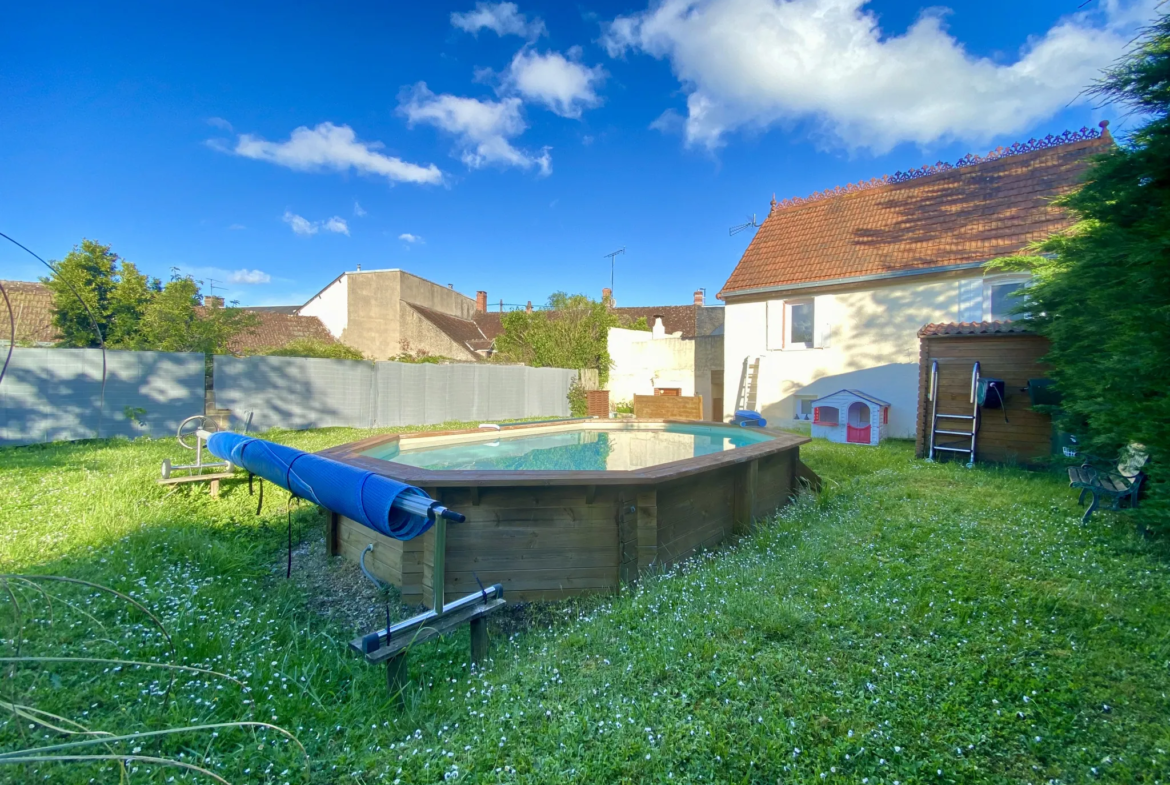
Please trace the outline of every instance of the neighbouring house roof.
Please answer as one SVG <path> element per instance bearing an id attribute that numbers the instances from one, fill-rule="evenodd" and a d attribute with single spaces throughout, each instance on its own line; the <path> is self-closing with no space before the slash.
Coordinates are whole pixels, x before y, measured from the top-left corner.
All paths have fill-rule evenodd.
<path id="1" fill-rule="evenodd" d="M 258 324 L 236 336 L 227 347 L 235 354 L 282 346 L 294 340 L 308 338 L 334 344 L 335 340 L 318 318 L 285 313 L 273 308 L 258 309 L 247 309 L 257 317 Z M 58 337 L 52 325 L 53 307 L 53 295 L 48 287 L 38 282 L 2 281 L 9 298 L 17 324 L 17 340 L 44 343 L 54 343 Z M 0 326 L 0 341 L 8 337 Z M 0 325 L 4 314 L 0 310 Z"/>
<path id="2" fill-rule="evenodd" d="M 946 323 L 927 324 L 918 331 L 918 337 L 964 336 L 1006 334 L 1027 334 L 1035 332 L 1027 321 L 1009 321 Z"/>
<path id="3" fill-rule="evenodd" d="M 228 342 L 228 350 L 235 354 L 248 353 L 270 348 L 280 348 L 293 341 L 307 339 L 329 344 L 337 343 L 334 337 L 317 317 L 296 315 L 269 310 L 248 310 L 258 318 L 258 325 L 241 332 Z"/>
<path id="4" fill-rule="evenodd" d="M 1015 253 L 1071 225 L 1073 217 L 1051 203 L 1054 199 L 1079 185 L 1093 156 L 1111 148 L 1113 141 L 1103 122 L 1099 130 L 1083 129 L 994 150 L 984 157 L 968 156 L 953 165 L 942 163 L 781 202 L 772 201 L 772 209 L 722 290 L 719 297 L 763 290 L 817 285 L 976 266 L 991 259 Z"/>
<path id="5" fill-rule="evenodd" d="M 639 317 L 646 317 L 647 327 L 653 327 L 656 316 L 661 316 L 666 334 L 681 333 L 683 338 L 694 338 L 698 334 L 697 313 L 699 306 L 693 305 L 673 305 L 671 306 L 636 307 L 616 307 L 611 309 L 623 323 L 636 321 Z"/>
<path id="6" fill-rule="evenodd" d="M 813 401 L 812 406 L 842 393 L 845 393 L 870 402 L 881 407 L 889 407 L 891 404 L 866 393 L 852 389 L 841 389 L 829 395 L 823 396 Z"/>
<path id="7" fill-rule="evenodd" d="M 58 334 L 52 323 L 54 307 L 52 291 L 42 283 L 19 281 L 0 281 L 7 295 L 15 322 L 16 342 L 51 343 L 58 339 Z M 7 342 L 11 334 L 10 325 L 6 323 L 7 312 L 0 301 L 0 340 Z"/>
<path id="8" fill-rule="evenodd" d="M 299 305 L 280 305 L 278 306 L 242 306 L 243 310 L 258 312 L 270 312 L 291 315 L 296 315 L 303 306 Z"/>
<path id="9" fill-rule="evenodd" d="M 404 303 L 456 343 L 467 348 L 472 354 L 489 350 L 493 344 L 494 335 L 490 337 L 482 331 L 478 319 L 465 319 L 409 302 Z M 485 316 L 488 314 L 477 314 L 477 316 Z"/>
<path id="10" fill-rule="evenodd" d="M 486 339 L 493 341 L 503 332 L 502 318 L 503 314 L 499 312 L 476 312 L 473 317 L 475 323 L 483 334 Z"/>

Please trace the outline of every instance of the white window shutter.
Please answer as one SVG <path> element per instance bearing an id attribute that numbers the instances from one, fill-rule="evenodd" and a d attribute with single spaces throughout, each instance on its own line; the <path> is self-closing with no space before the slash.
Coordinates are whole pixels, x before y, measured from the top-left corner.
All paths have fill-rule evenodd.
<path id="1" fill-rule="evenodd" d="M 974 278 L 959 280 L 958 322 L 983 322 L 983 278 Z"/>
<path id="2" fill-rule="evenodd" d="M 814 297 L 814 348 L 830 348 L 835 314 L 835 299 L 831 294 Z"/>
<path id="3" fill-rule="evenodd" d="M 766 325 L 768 350 L 780 350 L 784 348 L 784 300 L 769 300 L 767 304 Z"/>

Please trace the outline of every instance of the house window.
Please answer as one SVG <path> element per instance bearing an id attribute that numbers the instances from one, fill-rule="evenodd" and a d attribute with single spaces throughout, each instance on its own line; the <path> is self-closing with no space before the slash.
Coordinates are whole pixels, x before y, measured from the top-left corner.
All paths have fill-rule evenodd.
<path id="1" fill-rule="evenodd" d="M 785 348 L 800 349 L 812 348 L 814 344 L 814 300 L 797 300 L 785 301 Z"/>
<path id="2" fill-rule="evenodd" d="M 813 403 L 816 399 L 812 396 L 797 396 L 796 402 L 795 419 L 806 420 L 812 418 L 814 408 Z"/>
<path id="3" fill-rule="evenodd" d="M 1028 282 L 1029 276 L 1011 276 L 1000 278 L 990 278 L 984 280 L 984 297 L 983 320 L 988 321 L 1006 321 L 1022 317 L 1012 311 L 1020 303 Z"/>

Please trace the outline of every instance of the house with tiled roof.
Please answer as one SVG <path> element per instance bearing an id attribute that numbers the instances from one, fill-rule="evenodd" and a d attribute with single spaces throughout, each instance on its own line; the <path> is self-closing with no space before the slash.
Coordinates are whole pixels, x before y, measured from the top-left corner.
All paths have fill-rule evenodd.
<path id="1" fill-rule="evenodd" d="M 487 318 L 487 293 L 479 291 L 475 300 L 454 290 L 400 269 L 362 270 L 342 272 L 296 311 L 299 315 L 318 317 L 333 337 L 363 352 L 370 359 L 383 360 L 405 354 L 439 356 L 461 361 L 477 361 L 491 354 L 493 341 L 502 328 L 498 319 Z"/>
<path id="2" fill-rule="evenodd" d="M 316 317 L 302 317 L 279 308 L 247 309 L 254 313 L 256 323 L 230 340 L 228 350 L 236 354 L 249 354 L 282 347 L 294 340 L 309 339 L 326 343 L 334 343 L 334 338 Z M 14 281 L 0 281 L 12 307 L 18 345 L 33 345 L 52 346 L 60 337 L 53 325 L 54 304 L 52 291 L 42 282 Z M 208 305 L 224 306 L 223 297 L 206 296 L 203 301 Z M 8 335 L 3 334 L 0 340 L 6 342 Z"/>
<path id="3" fill-rule="evenodd" d="M 1070 227 L 1074 218 L 1052 202 L 1079 186 L 1094 156 L 1108 150 L 1113 143 L 1104 122 L 1099 129 L 1084 129 L 991 151 L 987 156 L 968 156 L 953 165 L 943 163 L 780 202 L 773 197 L 771 210 L 718 296 L 726 301 L 724 359 L 730 396 L 734 395 L 735 407 L 759 410 L 771 421 L 811 418 L 811 401 L 843 388 L 860 390 L 890 402 L 889 436 L 913 437 L 916 425 L 918 330 L 927 324 L 1006 322 L 1029 278 L 1026 273 L 1005 275 L 984 271 L 986 261 L 1023 252 L 1032 244 Z"/>

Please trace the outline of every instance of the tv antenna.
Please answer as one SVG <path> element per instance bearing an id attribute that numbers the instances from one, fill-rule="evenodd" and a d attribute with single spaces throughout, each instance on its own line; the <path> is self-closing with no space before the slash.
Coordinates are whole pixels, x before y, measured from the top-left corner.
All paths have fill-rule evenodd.
<path id="1" fill-rule="evenodd" d="M 729 236 L 733 236 L 741 232 L 751 228 L 757 228 L 761 225 L 756 221 L 756 215 L 753 213 L 747 223 L 735 226 L 729 228 Z"/>
<path id="2" fill-rule="evenodd" d="M 611 284 L 610 291 L 612 297 L 612 293 L 614 284 L 614 269 L 615 259 L 617 255 L 621 255 L 625 253 L 625 247 L 621 248 L 608 254 L 603 255 L 603 258 L 609 258 L 611 262 Z"/>
<path id="3" fill-rule="evenodd" d="M 214 292 L 217 283 L 222 283 L 222 281 L 217 281 L 209 277 L 206 280 L 209 290 L 209 296 L 214 296 Z M 221 291 L 226 291 L 224 287 L 220 286 Z"/>

